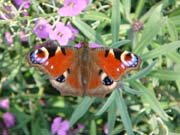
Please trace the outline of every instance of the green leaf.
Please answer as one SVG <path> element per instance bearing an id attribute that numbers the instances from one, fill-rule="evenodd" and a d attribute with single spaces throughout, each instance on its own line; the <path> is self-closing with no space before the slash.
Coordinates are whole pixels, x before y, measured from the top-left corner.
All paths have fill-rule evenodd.
<path id="1" fill-rule="evenodd" d="M 108 109 L 108 132 L 111 133 L 113 131 L 115 123 L 116 117 L 116 110 L 117 110 L 115 105 L 115 101 L 114 99 L 111 105 Z"/>
<path id="2" fill-rule="evenodd" d="M 101 12 L 93 11 L 87 11 L 85 15 L 84 15 L 82 19 L 85 20 L 87 20 L 98 21 L 96 20 L 101 21 L 105 21 L 109 23 L 111 23 L 111 19 L 105 14 Z"/>
<path id="3" fill-rule="evenodd" d="M 177 89 L 180 95 L 180 80 L 176 80 Z M 174 70 L 178 72 L 180 68 L 180 63 L 178 64 L 176 64 L 174 68 Z"/>
<path id="4" fill-rule="evenodd" d="M 170 35 L 171 41 L 175 41 L 178 40 L 178 33 L 177 29 L 175 25 L 171 20 L 172 19 L 167 19 L 167 23 L 166 21 L 167 25 L 168 31 Z"/>
<path id="5" fill-rule="evenodd" d="M 131 6 L 131 0 L 122 0 L 122 4 L 124 8 L 124 14 L 125 18 L 129 21 L 127 22 L 132 22 L 130 14 Z"/>
<path id="6" fill-rule="evenodd" d="M 119 0 L 112 0 L 112 18 L 111 16 L 112 20 L 111 26 L 112 36 L 112 41 L 113 43 L 117 41 L 118 41 L 119 34 L 120 20 L 120 5 L 119 7 L 120 3 L 119 5 Z"/>
<path id="7" fill-rule="evenodd" d="M 162 5 L 159 5 L 152 13 L 146 25 L 145 26 L 144 31 L 143 31 L 141 39 L 137 46 L 137 48 L 135 48 L 135 51 L 138 55 L 138 53 L 142 53 L 145 47 L 146 47 L 150 44 L 153 39 L 158 33 L 160 29 L 163 25 L 162 25 L 164 21 L 161 17 L 161 13 Z"/>
<path id="8" fill-rule="evenodd" d="M 128 135 L 134 135 L 132 128 L 132 126 L 130 118 L 128 114 L 127 108 L 123 98 L 122 95 L 122 91 L 116 91 L 116 104 L 117 108 L 120 113 L 123 124 L 126 130 Z"/>
<path id="9" fill-rule="evenodd" d="M 126 79 L 122 79 L 125 81 L 129 81 L 132 80 L 139 79 L 147 75 L 148 73 L 149 75 L 149 73 L 156 63 L 158 61 L 153 61 L 152 63 L 145 68 L 139 71 L 139 72 L 132 76 Z"/>
<path id="10" fill-rule="evenodd" d="M 118 41 L 112 44 L 111 47 L 113 48 L 117 48 L 123 46 L 131 41 L 129 40 L 121 40 L 123 41 Z"/>
<path id="11" fill-rule="evenodd" d="M 129 86 L 124 85 L 123 88 L 125 91 L 135 95 L 141 95 L 142 93 L 142 91 L 138 91 L 134 89 L 127 87 Z"/>
<path id="12" fill-rule="evenodd" d="M 141 11 L 142 13 L 142 10 L 144 7 L 146 1 L 144 0 L 138 0 L 138 3 L 136 7 L 135 15 L 135 19 L 139 20 L 137 19 L 139 18 Z"/>
<path id="13" fill-rule="evenodd" d="M 48 129 L 43 128 L 42 130 L 41 128 L 41 131 L 42 135 L 52 135 Z"/>
<path id="14" fill-rule="evenodd" d="M 151 72 L 150 72 L 149 76 L 150 76 L 163 80 L 175 80 L 173 81 L 177 80 L 180 80 L 180 72 L 176 71 L 178 72 L 175 71 L 165 70 L 155 70 Z"/>
<path id="15" fill-rule="evenodd" d="M 148 59 L 152 59 L 162 55 L 170 53 L 170 52 L 175 50 L 176 49 L 180 47 L 180 41 L 175 41 L 170 43 L 169 43 L 165 45 L 163 45 L 157 48 L 152 50 L 153 51 L 149 51 L 149 52 L 142 55 L 141 58 L 145 61 Z"/>
<path id="16" fill-rule="evenodd" d="M 167 115 L 161 107 L 160 103 L 159 102 L 156 98 L 152 90 L 149 90 L 145 87 L 139 82 L 135 81 L 130 81 L 130 83 L 132 86 L 134 88 L 138 90 L 142 91 L 141 98 L 145 103 L 146 101 L 146 105 L 147 103 L 149 108 L 150 108 L 155 112 L 163 119 L 167 121 L 168 121 L 168 117 Z"/>
<path id="17" fill-rule="evenodd" d="M 90 135 L 96 135 L 96 125 L 95 120 L 91 120 L 90 133 Z"/>
<path id="18" fill-rule="evenodd" d="M 176 16 L 174 16 L 169 18 L 174 25 L 179 26 L 180 26 L 180 15 Z"/>
<path id="19" fill-rule="evenodd" d="M 173 61 L 179 64 L 180 64 L 180 55 L 179 54 L 176 50 L 168 54 L 168 57 Z"/>
<path id="20" fill-rule="evenodd" d="M 84 97 L 82 101 L 78 106 L 74 112 L 73 113 L 70 119 L 70 127 L 71 127 L 85 114 L 93 102 L 94 102 L 95 98 L 96 97 Z"/>
<path id="21" fill-rule="evenodd" d="M 114 101 L 115 97 L 115 89 L 107 100 L 105 104 L 103 106 L 95 115 L 98 116 L 102 115 L 108 108 L 112 103 Z"/>
<path id="22" fill-rule="evenodd" d="M 72 23 L 87 37 L 91 40 L 95 42 L 100 44 L 104 44 L 105 46 L 105 42 L 104 42 L 99 34 L 87 24 L 84 22 L 78 17 L 73 17 L 72 19 Z"/>

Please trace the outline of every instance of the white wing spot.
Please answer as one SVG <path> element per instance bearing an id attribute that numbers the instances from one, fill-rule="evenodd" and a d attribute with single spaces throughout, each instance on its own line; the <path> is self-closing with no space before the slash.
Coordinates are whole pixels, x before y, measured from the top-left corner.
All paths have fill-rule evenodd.
<path id="1" fill-rule="evenodd" d="M 54 67 L 52 64 L 50 68 L 53 69 Z"/>
<path id="2" fill-rule="evenodd" d="M 121 66 L 124 70 L 125 68 L 124 64 L 121 64 Z"/>

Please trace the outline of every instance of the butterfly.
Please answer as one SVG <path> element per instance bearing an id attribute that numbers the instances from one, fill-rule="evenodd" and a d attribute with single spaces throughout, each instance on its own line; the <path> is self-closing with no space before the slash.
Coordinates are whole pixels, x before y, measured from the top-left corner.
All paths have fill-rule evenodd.
<path id="1" fill-rule="evenodd" d="M 42 46 L 28 53 L 27 58 L 30 66 L 39 68 L 43 72 L 48 75 L 48 77 L 53 87 L 55 87 L 62 95 L 81 96 L 98 96 L 103 97 L 115 89 L 118 85 L 123 76 L 129 71 L 136 70 L 140 68 L 141 60 L 139 56 L 130 52 L 117 49 L 103 47 L 95 48 L 90 48 L 87 43 L 83 42 L 81 48 L 73 47 L 69 46 L 61 47 L 54 42 L 47 42 L 40 45 Z"/>

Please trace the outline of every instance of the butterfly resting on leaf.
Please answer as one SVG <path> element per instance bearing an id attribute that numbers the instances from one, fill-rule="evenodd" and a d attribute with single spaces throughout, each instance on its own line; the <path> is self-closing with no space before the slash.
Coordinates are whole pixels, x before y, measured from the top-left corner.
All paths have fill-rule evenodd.
<path id="1" fill-rule="evenodd" d="M 90 48 L 87 43 L 82 43 L 82 46 L 80 48 L 67 46 L 65 47 L 61 47 L 54 42 L 48 42 L 41 45 L 43 46 L 30 52 L 27 56 L 29 64 L 34 67 L 37 67 L 45 73 L 47 74 L 52 85 L 59 91 L 60 91 L 61 95 L 84 96 L 101 96 L 103 97 L 117 87 L 123 75 L 125 75 L 128 71 L 132 70 L 136 70 L 140 68 L 141 61 L 140 57 L 130 52 L 117 49 L 111 49 L 104 47 L 94 48 Z"/>

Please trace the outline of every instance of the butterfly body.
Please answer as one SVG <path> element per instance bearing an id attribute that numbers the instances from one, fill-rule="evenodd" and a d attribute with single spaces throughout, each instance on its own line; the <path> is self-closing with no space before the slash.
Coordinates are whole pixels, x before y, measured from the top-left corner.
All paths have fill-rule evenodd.
<path id="1" fill-rule="evenodd" d="M 126 72 L 133 69 L 138 69 L 140 65 L 141 61 L 139 57 L 135 54 L 117 49 L 111 49 L 102 47 L 98 48 L 90 48 L 85 42 L 80 48 L 72 47 L 62 47 L 58 46 L 53 43 L 49 43 L 53 45 L 43 46 L 40 48 L 33 51 L 28 54 L 28 60 L 31 66 L 37 67 L 43 71 L 43 72 L 47 73 L 51 83 L 57 90 L 59 90 L 62 95 L 83 96 L 85 95 L 90 96 L 104 96 L 110 92 L 117 87 L 119 81 Z"/>

